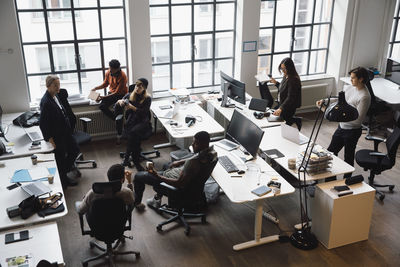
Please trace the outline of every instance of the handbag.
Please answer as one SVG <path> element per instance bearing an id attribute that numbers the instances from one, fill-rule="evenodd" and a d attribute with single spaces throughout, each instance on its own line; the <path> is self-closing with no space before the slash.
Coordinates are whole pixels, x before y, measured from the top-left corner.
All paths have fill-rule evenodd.
<path id="1" fill-rule="evenodd" d="M 40 113 L 38 112 L 28 111 L 26 112 L 25 112 L 13 120 L 13 124 L 17 126 L 26 127 L 30 127 L 39 125 L 40 115 Z"/>
<path id="2" fill-rule="evenodd" d="M 26 219 L 30 217 L 32 215 L 40 210 L 42 206 L 38 197 L 37 197 L 33 195 L 23 200 L 18 206 L 20 210 L 20 214 L 22 219 Z"/>

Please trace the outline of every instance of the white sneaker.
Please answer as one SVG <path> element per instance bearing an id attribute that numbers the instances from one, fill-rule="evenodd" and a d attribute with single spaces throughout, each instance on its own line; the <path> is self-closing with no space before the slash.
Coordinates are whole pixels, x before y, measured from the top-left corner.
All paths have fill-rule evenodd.
<path id="1" fill-rule="evenodd" d="M 155 194 L 155 196 L 152 198 L 150 198 L 146 200 L 146 204 L 150 207 L 156 209 L 156 210 L 160 208 L 161 204 L 161 198 L 157 199 Z"/>

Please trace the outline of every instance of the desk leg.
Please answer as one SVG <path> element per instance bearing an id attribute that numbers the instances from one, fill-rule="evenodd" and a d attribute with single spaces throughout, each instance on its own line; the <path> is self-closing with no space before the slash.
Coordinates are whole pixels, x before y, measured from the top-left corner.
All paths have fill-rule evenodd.
<path id="1" fill-rule="evenodd" d="M 238 244 L 233 246 L 233 249 L 237 251 L 253 247 L 272 242 L 280 240 L 279 239 L 279 235 L 274 235 L 266 237 L 261 238 L 262 223 L 263 213 L 263 201 L 265 200 L 260 199 L 256 201 L 255 219 L 254 232 L 254 240 Z"/>

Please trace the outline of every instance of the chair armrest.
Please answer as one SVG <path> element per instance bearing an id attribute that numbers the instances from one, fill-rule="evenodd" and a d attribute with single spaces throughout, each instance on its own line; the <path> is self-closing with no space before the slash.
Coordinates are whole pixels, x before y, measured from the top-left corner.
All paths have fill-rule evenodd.
<path id="1" fill-rule="evenodd" d="M 379 152 L 370 152 L 369 155 L 373 157 L 376 157 L 378 162 L 377 161 L 378 165 L 378 169 L 382 168 L 381 167 L 381 163 L 384 157 L 388 156 L 387 155 L 383 153 Z"/>
<path id="2" fill-rule="evenodd" d="M 83 235 L 91 235 L 91 231 L 89 230 L 85 230 L 84 223 L 83 214 L 78 213 L 79 219 L 80 223 L 81 233 Z M 78 208 L 81 202 L 82 201 L 76 201 L 75 204 L 75 208 L 77 212 L 78 212 Z"/>
<path id="3" fill-rule="evenodd" d="M 164 182 L 160 183 L 160 186 L 165 188 L 163 189 L 171 190 L 169 191 L 177 192 L 179 189 L 175 187 L 165 183 L 166 182 Z"/>
<path id="4" fill-rule="evenodd" d="M 365 138 L 365 139 L 370 141 L 374 141 L 374 151 L 378 151 L 378 149 L 379 143 L 384 142 L 386 142 L 386 139 L 381 138 L 374 136 L 367 135 Z"/>

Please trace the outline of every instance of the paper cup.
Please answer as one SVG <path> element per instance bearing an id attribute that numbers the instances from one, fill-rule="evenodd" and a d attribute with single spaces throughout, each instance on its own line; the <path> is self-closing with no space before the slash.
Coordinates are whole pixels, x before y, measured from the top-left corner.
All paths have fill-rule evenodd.
<path id="1" fill-rule="evenodd" d="M 49 184 L 53 184 L 54 180 L 54 175 L 51 174 L 47 176 Z"/>

